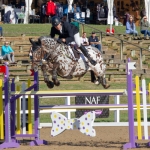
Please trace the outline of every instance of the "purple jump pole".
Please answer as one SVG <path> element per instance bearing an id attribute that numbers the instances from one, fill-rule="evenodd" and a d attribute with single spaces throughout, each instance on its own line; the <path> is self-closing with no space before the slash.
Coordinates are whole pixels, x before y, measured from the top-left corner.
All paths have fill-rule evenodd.
<path id="1" fill-rule="evenodd" d="M 39 99 L 38 95 L 34 95 L 34 130 L 36 137 L 35 135 L 35 140 L 30 143 L 31 146 L 40 145 L 45 144 L 43 145 L 47 145 L 47 141 L 43 140 L 40 140 L 39 131 L 39 126 L 38 128 L 39 124 Z M 34 87 L 34 91 L 39 91 L 39 84 L 38 71 L 36 72 L 34 72 L 34 85 L 37 85 Z"/>
<path id="2" fill-rule="evenodd" d="M 129 143 L 126 143 L 123 147 L 124 150 L 126 150 L 130 148 L 137 148 L 138 146 L 138 145 L 135 141 L 134 125 L 134 116 L 133 101 L 133 88 L 132 75 L 132 71 L 129 66 L 130 66 L 130 60 L 128 60 L 127 69 L 126 68 L 127 74 L 127 89 L 128 105 L 128 114 L 129 130 Z"/>
<path id="3" fill-rule="evenodd" d="M 16 123 L 15 119 L 16 119 L 15 115 L 16 105 L 16 101 L 12 101 L 14 102 L 10 102 L 11 106 L 11 135 L 12 141 L 16 141 L 16 138 L 12 136 L 16 135 L 15 134 L 15 121 Z M 11 87 L 11 91 L 14 92 L 15 90 L 15 86 L 14 79 L 12 79 Z M 14 95 L 13 96 L 14 98 Z"/>
<path id="4" fill-rule="evenodd" d="M 9 72 L 8 67 L 5 63 L 5 68 L 6 70 L 4 74 L 4 87 L 5 103 L 5 139 L 4 144 L 3 142 L 0 146 L 0 149 L 10 148 L 14 148 L 19 147 L 19 145 L 16 141 L 12 141 L 11 139 L 11 135 L 10 122 L 10 99 L 9 95 L 10 97 L 9 92 Z"/>

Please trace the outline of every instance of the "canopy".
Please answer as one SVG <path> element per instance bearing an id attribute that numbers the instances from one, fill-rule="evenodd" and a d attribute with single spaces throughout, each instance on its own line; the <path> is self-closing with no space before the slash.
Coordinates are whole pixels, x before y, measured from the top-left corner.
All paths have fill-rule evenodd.
<path id="1" fill-rule="evenodd" d="M 113 6 L 114 0 L 107 0 L 108 10 L 107 24 L 110 24 L 110 34 L 112 31 L 113 17 Z"/>
<path id="2" fill-rule="evenodd" d="M 24 24 L 28 24 L 29 20 L 29 15 L 33 14 L 30 12 L 32 12 L 31 9 L 32 0 L 25 0 L 26 7 L 25 8 L 25 13 Z"/>
<path id="3" fill-rule="evenodd" d="M 146 16 L 147 16 L 149 23 L 150 21 L 150 0 L 145 0 L 145 6 Z"/>
<path id="4" fill-rule="evenodd" d="M 108 14 L 107 23 L 109 24 L 113 24 L 113 6 L 114 0 L 107 0 L 108 10 Z"/>
<path id="5" fill-rule="evenodd" d="M 71 12 L 72 12 L 72 6 L 73 0 L 67 0 L 68 4 L 68 13 Z"/>

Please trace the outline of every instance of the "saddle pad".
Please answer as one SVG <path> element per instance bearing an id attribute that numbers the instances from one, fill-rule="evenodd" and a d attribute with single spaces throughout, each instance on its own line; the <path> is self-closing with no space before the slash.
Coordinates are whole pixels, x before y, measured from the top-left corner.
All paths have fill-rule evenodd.
<path id="1" fill-rule="evenodd" d="M 78 51 L 74 49 L 69 46 L 68 47 L 70 52 L 75 59 L 79 59 L 80 57 L 80 52 L 78 52 Z"/>

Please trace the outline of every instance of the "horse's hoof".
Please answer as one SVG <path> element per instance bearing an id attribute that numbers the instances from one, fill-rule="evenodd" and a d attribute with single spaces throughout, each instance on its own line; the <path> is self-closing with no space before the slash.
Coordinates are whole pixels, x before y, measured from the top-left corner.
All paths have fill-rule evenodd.
<path id="1" fill-rule="evenodd" d="M 100 84 L 99 81 L 96 80 L 95 79 L 94 84 L 99 85 Z"/>
<path id="2" fill-rule="evenodd" d="M 107 89 L 111 86 L 108 84 L 103 86 L 106 90 Z"/>
<path id="3" fill-rule="evenodd" d="M 54 87 L 54 83 L 50 81 L 48 82 L 47 83 L 47 87 L 49 88 L 53 88 Z"/>
<path id="4" fill-rule="evenodd" d="M 58 82 L 57 80 L 55 83 L 56 86 L 59 86 L 60 84 L 59 80 Z"/>

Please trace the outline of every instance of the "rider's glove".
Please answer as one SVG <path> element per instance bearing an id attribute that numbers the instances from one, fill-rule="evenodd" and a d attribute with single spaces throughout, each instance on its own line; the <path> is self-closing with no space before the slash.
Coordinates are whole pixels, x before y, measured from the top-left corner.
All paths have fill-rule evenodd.
<path id="1" fill-rule="evenodd" d="M 61 44 L 62 43 L 63 43 L 61 39 L 58 39 L 57 42 Z"/>

